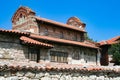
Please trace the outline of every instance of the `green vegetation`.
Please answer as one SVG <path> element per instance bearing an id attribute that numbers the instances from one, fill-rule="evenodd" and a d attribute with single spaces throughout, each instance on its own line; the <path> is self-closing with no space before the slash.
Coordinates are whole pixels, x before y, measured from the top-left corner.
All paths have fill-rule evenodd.
<path id="1" fill-rule="evenodd" d="M 116 43 L 118 44 L 113 44 L 109 50 L 109 53 L 113 55 L 113 60 L 115 64 L 116 65 L 120 65 L 120 43 Z"/>

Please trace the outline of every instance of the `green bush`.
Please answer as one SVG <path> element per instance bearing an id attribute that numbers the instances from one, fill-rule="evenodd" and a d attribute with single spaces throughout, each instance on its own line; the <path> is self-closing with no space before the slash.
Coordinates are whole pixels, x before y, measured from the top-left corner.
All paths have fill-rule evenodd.
<path id="1" fill-rule="evenodd" d="M 111 45 L 111 48 L 109 49 L 109 53 L 113 55 L 113 57 L 112 57 L 115 64 L 116 65 L 120 65 L 120 43 L 115 44 Z"/>

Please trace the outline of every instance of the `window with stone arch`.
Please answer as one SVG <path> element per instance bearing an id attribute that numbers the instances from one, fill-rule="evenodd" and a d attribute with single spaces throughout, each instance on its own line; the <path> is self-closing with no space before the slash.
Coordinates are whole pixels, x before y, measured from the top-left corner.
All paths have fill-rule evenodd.
<path id="1" fill-rule="evenodd" d="M 25 22 L 25 14 L 24 13 L 20 13 L 18 18 L 16 24 L 21 24 Z"/>
<path id="2" fill-rule="evenodd" d="M 23 14 L 22 16 L 22 12 L 20 15 L 20 18 L 22 18 Z"/>
<path id="3" fill-rule="evenodd" d="M 20 17 L 20 18 L 25 19 L 25 14 L 22 14 L 21 12 Z"/>

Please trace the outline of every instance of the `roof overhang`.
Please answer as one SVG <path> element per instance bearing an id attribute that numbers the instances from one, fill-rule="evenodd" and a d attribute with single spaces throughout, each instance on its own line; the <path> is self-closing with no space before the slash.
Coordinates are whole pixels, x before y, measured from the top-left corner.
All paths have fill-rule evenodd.
<path id="1" fill-rule="evenodd" d="M 0 33 L 5 34 L 13 35 L 22 36 L 29 36 L 31 34 L 27 32 L 22 32 L 15 30 L 8 30 L 0 29 Z"/>
<path id="2" fill-rule="evenodd" d="M 19 38 L 21 39 L 19 40 L 21 40 L 23 44 L 36 45 L 37 46 L 49 48 L 53 48 L 54 46 L 50 44 L 44 43 L 33 39 L 23 36 Z"/>
<path id="3" fill-rule="evenodd" d="M 42 18 L 35 16 L 36 20 L 40 21 L 54 25 L 64 28 L 65 28 L 77 31 L 86 33 L 86 31 L 81 29 L 77 27 L 66 24 L 65 24 L 51 20 L 50 20 L 43 18 Z"/>
<path id="4" fill-rule="evenodd" d="M 74 41 L 62 39 L 50 37 L 46 36 L 43 36 L 32 34 L 29 36 L 32 38 L 44 40 L 50 41 L 54 42 L 67 44 L 72 45 L 80 46 L 85 47 L 96 49 L 99 49 L 99 47 L 87 44 L 86 44 L 83 42 Z"/>

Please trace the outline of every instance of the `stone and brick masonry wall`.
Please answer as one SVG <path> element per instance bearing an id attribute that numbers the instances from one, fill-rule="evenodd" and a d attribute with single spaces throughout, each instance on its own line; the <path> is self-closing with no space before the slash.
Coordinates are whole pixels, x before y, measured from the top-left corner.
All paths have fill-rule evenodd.
<path id="1" fill-rule="evenodd" d="M 90 66 L 74 65 L 63 64 L 47 63 L 48 64 L 42 63 L 33 63 L 35 62 L 27 63 L 19 63 L 15 62 L 17 63 L 7 64 L 8 65 L 4 64 L 0 65 L 0 80 L 120 80 L 120 67 L 110 67 L 94 66 Z"/>
<path id="2" fill-rule="evenodd" d="M 26 46 L 22 46 L 20 43 L 20 41 L 18 37 L 11 36 L 7 35 L 4 35 L 0 34 L 0 63 L 3 62 L 10 61 L 8 62 L 15 61 L 27 61 L 29 60 L 25 58 L 25 53 L 29 52 L 28 51 L 28 48 Z"/>

